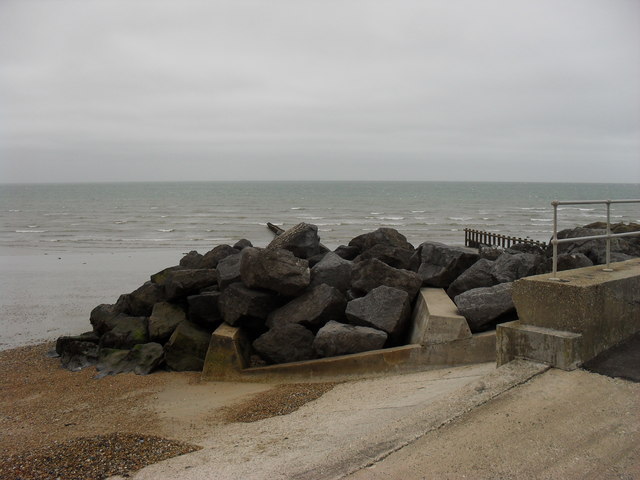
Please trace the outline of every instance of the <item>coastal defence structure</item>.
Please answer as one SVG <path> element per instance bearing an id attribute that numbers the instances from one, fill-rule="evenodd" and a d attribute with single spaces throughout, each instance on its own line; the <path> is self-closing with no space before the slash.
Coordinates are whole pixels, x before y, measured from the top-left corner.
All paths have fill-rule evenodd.
<path id="1" fill-rule="evenodd" d="M 572 370 L 606 350 L 624 341 L 640 330 L 640 258 L 611 264 L 610 270 L 596 266 L 524 278 L 515 282 L 512 294 L 519 320 L 498 325 L 496 330 L 497 340 L 497 365 L 499 366 L 517 358 L 521 358 L 543 363 L 566 370 Z"/>
<path id="2" fill-rule="evenodd" d="M 250 345 L 240 329 L 224 324 L 213 332 L 201 377 L 206 380 L 268 380 L 282 378 L 294 378 L 309 379 L 339 376 L 343 377 L 390 373 L 399 373 L 495 361 L 496 349 L 496 331 L 472 334 L 466 320 L 459 314 L 455 305 L 442 288 L 421 288 L 412 314 L 408 345 L 353 354 L 260 367 L 248 368 L 250 357 Z"/>

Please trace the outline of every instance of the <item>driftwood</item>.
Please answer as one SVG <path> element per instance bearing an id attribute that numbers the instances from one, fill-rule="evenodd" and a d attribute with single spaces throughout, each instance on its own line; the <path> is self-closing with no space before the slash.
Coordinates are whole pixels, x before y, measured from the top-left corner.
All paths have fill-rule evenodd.
<path id="1" fill-rule="evenodd" d="M 269 222 L 267 222 L 267 226 L 277 237 L 286 231 L 276 225 L 273 224 Z"/>

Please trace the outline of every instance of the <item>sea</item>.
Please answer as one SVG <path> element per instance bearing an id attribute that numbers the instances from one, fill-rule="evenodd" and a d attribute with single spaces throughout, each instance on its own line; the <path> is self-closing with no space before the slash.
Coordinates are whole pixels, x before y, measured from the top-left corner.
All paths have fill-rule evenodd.
<path id="1" fill-rule="evenodd" d="M 322 243 L 331 248 L 347 243 L 355 236 L 384 227 L 395 228 L 416 246 L 425 241 L 437 241 L 454 245 L 464 244 L 464 228 L 471 228 L 542 241 L 550 240 L 553 227 L 553 200 L 573 201 L 640 198 L 640 184 L 517 183 L 467 182 L 328 182 L 202 182 L 62 184 L 0 184 L 0 249 L 10 252 L 14 247 L 34 251 L 106 251 L 134 249 L 170 249 L 184 252 L 195 250 L 203 253 L 220 244 L 232 244 L 242 238 L 249 239 L 255 246 L 265 246 L 274 237 L 265 224 L 271 222 L 285 229 L 301 222 L 317 225 Z M 559 230 L 606 220 L 605 205 L 559 206 Z M 640 222 L 640 204 L 612 205 L 612 222 Z"/>

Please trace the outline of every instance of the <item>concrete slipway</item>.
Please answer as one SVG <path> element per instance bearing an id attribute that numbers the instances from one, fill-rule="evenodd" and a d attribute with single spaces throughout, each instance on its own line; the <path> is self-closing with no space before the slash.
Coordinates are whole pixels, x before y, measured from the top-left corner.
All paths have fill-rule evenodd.
<path id="1" fill-rule="evenodd" d="M 216 428 L 201 444 L 204 448 L 197 452 L 149 466 L 134 475 L 134 479 L 326 479 L 349 478 L 357 479 L 480 478 L 640 478 L 640 385 L 579 370 L 567 372 L 527 361 L 515 361 L 496 369 L 494 364 L 484 364 L 400 375 L 393 375 L 344 383 L 294 413 L 249 424 L 230 424 Z"/>

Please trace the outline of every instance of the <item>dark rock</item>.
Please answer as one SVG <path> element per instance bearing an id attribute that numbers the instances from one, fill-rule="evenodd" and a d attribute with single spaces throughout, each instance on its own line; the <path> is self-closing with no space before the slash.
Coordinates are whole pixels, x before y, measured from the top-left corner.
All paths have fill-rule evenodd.
<path id="1" fill-rule="evenodd" d="M 203 256 L 202 262 L 200 268 L 213 269 L 217 268 L 219 262 L 225 258 L 231 255 L 239 253 L 239 250 L 232 247 L 226 244 L 221 245 L 217 246 Z"/>
<path id="2" fill-rule="evenodd" d="M 258 354 L 264 359 L 272 363 L 285 363 L 312 359 L 316 357 L 313 346 L 314 334 L 301 325 L 296 323 L 285 323 L 274 328 L 263 334 L 253 342 L 253 347 Z"/>
<path id="3" fill-rule="evenodd" d="M 481 245 L 478 250 L 480 259 L 496 260 L 503 254 L 505 250 L 501 247 L 497 246 Z"/>
<path id="4" fill-rule="evenodd" d="M 268 327 L 273 328 L 283 323 L 298 323 L 314 331 L 321 327 L 330 320 L 339 320 L 344 318 L 347 303 L 343 294 L 337 289 L 326 284 L 320 284 L 306 292 L 270 314 L 267 323 Z"/>
<path id="5" fill-rule="evenodd" d="M 150 316 L 154 304 L 165 300 L 164 289 L 159 285 L 149 281 L 128 295 L 128 309 L 127 313 L 133 316 Z M 174 272 L 172 276 L 178 273 L 180 272 Z"/>
<path id="6" fill-rule="evenodd" d="M 93 309 L 90 314 L 90 322 L 95 332 L 99 337 L 114 327 L 113 320 L 122 313 L 115 305 L 107 304 L 100 304 Z"/>
<path id="7" fill-rule="evenodd" d="M 541 264 L 544 260 L 542 256 L 526 253 L 519 253 L 515 254 L 505 253 L 494 262 L 491 273 L 495 280 L 495 283 L 503 283 L 512 282 L 518 279 L 537 274 Z"/>
<path id="8" fill-rule="evenodd" d="M 167 366 L 170 370 L 177 371 L 201 371 L 203 367 L 210 340 L 211 334 L 194 324 L 188 321 L 183 321 L 175 330 L 169 340 L 164 346 L 165 360 Z"/>
<path id="9" fill-rule="evenodd" d="M 325 251 L 312 256 L 307 259 L 310 268 L 311 268 L 321 261 L 328 253 L 332 253 L 333 252 Z"/>
<path id="10" fill-rule="evenodd" d="M 339 323 L 334 321 L 330 321 L 319 330 L 313 342 L 313 346 L 318 355 L 322 357 L 326 357 L 356 353 L 373 350 L 381 349 L 387 340 L 387 334 L 380 330 L 372 328 Z"/>
<path id="11" fill-rule="evenodd" d="M 113 328 L 100 337 L 100 347 L 123 349 L 131 349 L 134 345 L 148 342 L 148 319 L 145 317 L 133 317 L 120 314 L 112 320 Z"/>
<path id="12" fill-rule="evenodd" d="M 218 279 L 216 270 L 208 269 L 187 269 L 185 270 L 175 271 L 168 276 L 165 286 L 166 300 L 174 300 L 187 297 L 187 296 L 199 293 L 201 289 L 217 284 Z"/>
<path id="13" fill-rule="evenodd" d="M 265 288 L 286 296 L 295 296 L 305 290 L 310 282 L 310 271 L 307 260 L 298 258 L 288 250 L 280 249 L 268 249 L 246 248 L 243 252 L 240 265 L 241 277 L 243 283 L 250 288 Z"/>
<path id="14" fill-rule="evenodd" d="M 503 283 L 491 287 L 479 288 L 467 291 L 455 297 L 454 301 L 459 311 L 466 319 L 472 332 L 477 332 L 485 330 L 494 326 L 498 323 L 515 319 L 515 309 L 511 295 L 512 289 L 512 283 Z"/>
<path id="15" fill-rule="evenodd" d="M 193 269 L 197 269 L 202 268 L 201 263 L 204 256 L 200 254 L 194 250 L 188 253 L 180 260 L 179 265 L 186 268 Z"/>
<path id="16" fill-rule="evenodd" d="M 409 295 L 411 301 L 415 296 L 419 290 L 422 284 L 422 279 L 417 273 L 406 270 L 396 269 L 376 259 L 372 259 L 359 262 L 354 264 L 352 272 L 352 288 L 364 292 L 368 292 L 380 286 L 384 285 L 406 291 Z"/>
<path id="17" fill-rule="evenodd" d="M 209 331 L 213 331 L 222 321 L 222 316 L 218 304 L 221 293 L 217 291 L 211 291 L 187 297 L 188 307 L 188 316 L 190 321 L 199 325 Z"/>
<path id="18" fill-rule="evenodd" d="M 218 277 L 218 286 L 220 290 L 224 290 L 228 285 L 241 281 L 240 268 L 241 259 L 244 251 L 243 249 L 241 253 L 231 255 L 223 259 L 219 262 L 217 267 Z"/>
<path id="19" fill-rule="evenodd" d="M 160 302 L 154 305 L 151 316 L 149 318 L 148 322 L 149 338 L 151 342 L 158 342 L 164 344 L 170 337 L 178 324 L 186 320 L 186 314 L 183 308 L 180 306 L 166 302 Z"/>
<path id="20" fill-rule="evenodd" d="M 356 258 L 361 252 L 359 247 L 353 246 L 349 246 L 341 245 L 334 250 L 335 254 L 346 260 L 352 260 Z"/>
<path id="21" fill-rule="evenodd" d="M 246 239 L 241 239 L 233 245 L 233 249 L 234 248 L 240 251 L 248 247 L 253 247 L 252 242 Z"/>
<path id="22" fill-rule="evenodd" d="M 349 246 L 357 247 L 361 253 L 377 245 L 381 244 L 414 251 L 414 247 L 407 241 L 405 236 L 401 234 L 396 230 L 392 228 L 383 227 L 372 232 L 363 234 L 356 237 L 349 242 Z"/>
<path id="23" fill-rule="evenodd" d="M 132 372 L 139 375 L 147 375 L 157 368 L 164 361 L 164 351 L 162 345 L 155 343 L 137 344 L 130 350 L 110 349 L 104 348 L 100 351 L 99 360 L 96 367 L 99 372 L 98 377 L 103 377 L 107 375 Z"/>
<path id="24" fill-rule="evenodd" d="M 447 294 L 452 298 L 468 290 L 484 287 L 489 287 L 498 283 L 492 274 L 494 263 L 495 262 L 484 258 L 482 258 L 465 271 L 451 284 L 447 290 Z"/>
<path id="25" fill-rule="evenodd" d="M 59 338 L 56 342 L 56 353 L 60 356 L 61 364 L 64 368 L 73 371 L 78 371 L 89 366 L 95 365 L 97 361 L 98 355 L 97 335 L 93 332 L 89 332 L 78 336 L 64 336 Z"/>
<path id="26" fill-rule="evenodd" d="M 166 268 L 161 271 L 154 274 L 150 277 L 151 282 L 164 287 L 167 279 L 171 273 L 181 270 L 183 270 L 186 268 L 183 266 L 175 266 Z"/>
<path id="27" fill-rule="evenodd" d="M 265 328 L 265 321 L 270 313 L 275 309 L 280 306 L 279 300 L 273 293 L 263 290 L 249 289 L 241 283 L 234 283 L 222 292 L 219 299 L 219 305 L 220 311 L 225 322 L 233 326 L 241 326 L 256 333 L 262 333 Z"/>
<path id="28" fill-rule="evenodd" d="M 307 259 L 327 249 L 320 245 L 320 239 L 317 232 L 318 230 L 317 226 L 305 223 L 300 223 L 274 238 L 272 242 L 268 245 L 267 249 L 282 249 L 290 251 L 298 258 Z"/>
<path id="29" fill-rule="evenodd" d="M 461 274 L 479 259 L 479 255 L 472 249 L 461 247 L 453 247 L 437 242 L 425 242 L 419 246 L 419 254 L 421 258 L 421 262 L 418 272 L 423 281 L 423 285 L 435 287 L 446 288 Z"/>
<path id="30" fill-rule="evenodd" d="M 593 266 L 593 262 L 585 255 L 581 253 L 570 254 L 564 253 L 557 256 L 557 271 L 562 271 Z M 551 272 L 553 268 L 553 258 L 547 258 L 545 262 L 544 269 L 545 272 Z"/>
<path id="31" fill-rule="evenodd" d="M 382 285 L 371 290 L 368 294 L 361 298 L 350 301 L 347 305 L 346 315 L 350 324 L 375 328 L 388 334 L 392 343 L 397 343 L 403 339 L 407 322 L 411 312 L 411 300 L 406 291 Z"/>
<path id="32" fill-rule="evenodd" d="M 558 246 L 558 253 L 571 253 L 569 254 L 581 253 L 585 255 L 596 265 L 606 263 L 606 243 L 604 238 L 595 240 L 576 240 L 572 242 L 560 244 Z M 611 257 L 612 261 L 621 261 L 640 256 L 640 237 L 620 237 L 611 239 Z M 568 229 L 558 232 L 558 239 L 572 238 L 577 237 L 602 235 L 606 234 L 606 229 L 598 229 L 580 227 L 572 229 Z M 552 255 L 552 246 L 550 245 L 547 250 L 547 255 Z M 628 228 L 634 228 L 632 223 Z M 624 230 L 620 226 L 619 230 Z"/>
<path id="33" fill-rule="evenodd" d="M 542 247 L 534 244 L 526 243 L 515 243 L 510 247 L 506 249 L 507 253 L 515 254 L 520 253 L 527 253 L 535 255 L 544 256 L 545 254 L 545 249 Z"/>
<path id="34" fill-rule="evenodd" d="M 344 259 L 331 251 L 325 255 L 323 259 L 312 268 L 310 273 L 311 275 L 310 288 L 322 284 L 327 284 L 345 293 L 350 288 L 351 278 L 352 262 Z"/>
<path id="35" fill-rule="evenodd" d="M 394 268 L 416 271 L 419 266 L 419 257 L 414 255 L 415 251 L 412 249 L 407 249 L 385 244 L 378 244 L 364 251 L 359 256 L 355 258 L 354 262 L 358 262 L 374 258 L 379 260 Z"/>

